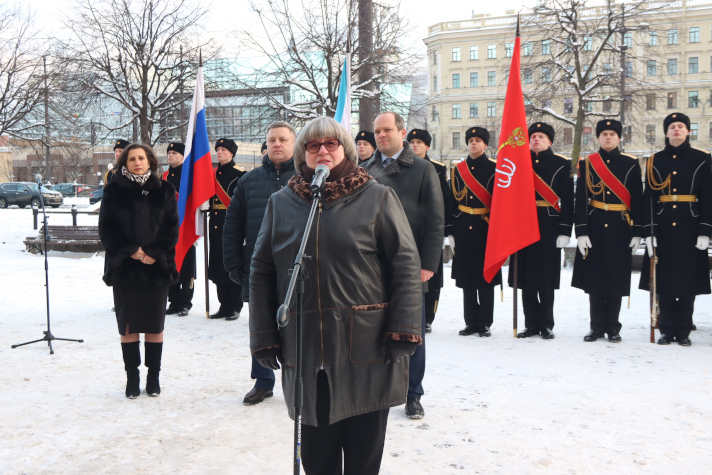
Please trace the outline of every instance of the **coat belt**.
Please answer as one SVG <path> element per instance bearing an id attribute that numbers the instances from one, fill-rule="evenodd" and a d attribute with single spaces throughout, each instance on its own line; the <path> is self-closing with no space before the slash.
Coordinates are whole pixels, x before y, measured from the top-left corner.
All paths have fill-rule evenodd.
<path id="1" fill-rule="evenodd" d="M 216 204 L 214 204 L 212 205 L 212 209 L 223 210 L 227 210 L 227 207 L 224 205 L 220 203 Z"/>
<path id="2" fill-rule="evenodd" d="M 626 211 L 628 210 L 625 204 L 616 204 L 604 203 L 596 200 L 590 199 L 590 205 L 595 208 L 604 210 L 609 211 Z"/>
<path id="3" fill-rule="evenodd" d="M 659 196 L 658 202 L 697 202 L 698 200 L 697 195 L 678 195 L 675 194 L 671 195 L 663 195 Z"/>
<path id="4" fill-rule="evenodd" d="M 554 207 L 548 201 L 544 200 L 536 200 L 536 206 L 539 207 Z"/>
<path id="5" fill-rule="evenodd" d="M 462 205 L 458 205 L 458 209 L 463 212 L 473 215 L 481 215 L 482 219 L 489 223 L 489 220 L 487 216 L 490 212 L 489 208 L 484 207 L 482 208 L 473 208 Z"/>

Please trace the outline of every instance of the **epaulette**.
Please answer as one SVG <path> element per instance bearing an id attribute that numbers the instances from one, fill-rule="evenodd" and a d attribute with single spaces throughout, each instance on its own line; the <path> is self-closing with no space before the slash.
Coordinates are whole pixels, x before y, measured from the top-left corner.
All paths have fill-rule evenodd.
<path id="1" fill-rule="evenodd" d="M 694 147 L 691 147 L 692 149 L 700 151 L 706 153 L 710 154 L 711 153 L 707 150 Z"/>
<path id="2" fill-rule="evenodd" d="M 570 158 L 560 154 L 554 153 L 554 155 L 567 160 L 569 161 L 572 159 Z"/>
<path id="3" fill-rule="evenodd" d="M 242 167 L 240 167 L 236 165 L 234 165 L 234 168 L 240 171 L 246 172 L 246 170 Z"/>
<path id="4" fill-rule="evenodd" d="M 488 160 L 494 163 L 497 163 L 497 160 L 492 158 L 488 157 Z"/>
<path id="5" fill-rule="evenodd" d="M 438 165 L 442 166 L 446 166 L 444 164 L 438 161 L 431 159 L 430 160 L 431 162 Z"/>
<path id="6" fill-rule="evenodd" d="M 625 156 L 631 158 L 635 160 L 638 160 L 638 157 L 635 156 L 630 154 L 624 153 L 620 153 L 620 155 Z"/>

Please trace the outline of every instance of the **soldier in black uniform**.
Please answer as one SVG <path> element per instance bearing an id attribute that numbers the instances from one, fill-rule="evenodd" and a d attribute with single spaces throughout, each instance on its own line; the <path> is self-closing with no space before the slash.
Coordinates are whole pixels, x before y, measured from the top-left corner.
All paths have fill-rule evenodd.
<path id="1" fill-rule="evenodd" d="M 233 159 L 238 147 L 232 139 L 222 138 L 216 142 L 215 146 L 218 156 L 219 165 L 214 169 L 216 181 L 216 194 L 210 199 L 209 268 L 209 279 L 216 284 L 220 310 L 208 317 L 212 319 L 224 318 L 228 320 L 235 320 L 239 318 L 243 304 L 241 295 L 242 291 L 241 286 L 232 281 L 223 263 L 223 229 L 227 208 L 238 179 L 247 172 L 235 164 Z"/>
<path id="2" fill-rule="evenodd" d="M 415 155 L 432 163 L 437 173 L 441 188 L 443 197 L 445 215 L 444 238 L 452 234 L 452 213 L 450 205 L 450 191 L 447 179 L 447 168 L 444 164 L 433 160 L 427 155 L 432 141 L 432 137 L 426 130 L 418 129 L 413 129 L 408 133 L 407 138 Z M 434 276 L 428 282 L 428 291 L 425 295 L 426 331 L 429 334 L 432 330 L 432 324 L 434 320 L 439 300 L 440 290 L 443 286 L 443 257 L 441 253 L 438 269 Z"/>
<path id="3" fill-rule="evenodd" d="M 664 129 L 666 136 L 666 147 L 648 158 L 646 169 L 646 186 L 644 195 L 646 252 L 639 288 L 649 291 L 650 262 L 646 251 L 656 245 L 658 261 L 656 268 L 657 290 L 660 314 L 658 323 L 661 335 L 657 343 L 667 345 L 676 340 L 681 346 L 691 346 L 689 335 L 692 328 L 695 295 L 710 294 L 710 279 L 708 257 L 709 240 L 712 233 L 712 158 L 709 152 L 692 148 L 689 141 L 690 121 L 686 115 L 678 112 L 668 115 L 664 120 Z M 655 228 L 651 233 L 651 222 Z"/>
<path id="4" fill-rule="evenodd" d="M 355 140 L 357 151 L 359 158 L 358 160 L 360 165 L 364 163 L 371 158 L 376 149 L 376 145 L 375 136 L 373 132 L 363 130 L 358 132 Z"/>
<path id="5" fill-rule="evenodd" d="M 115 153 L 115 160 L 114 167 L 105 174 L 104 181 L 104 186 L 108 185 L 115 177 L 115 173 L 117 172 L 117 164 L 120 156 L 124 149 L 130 145 L 130 142 L 122 139 L 120 139 L 115 142 L 113 149 Z"/>
<path id="6" fill-rule="evenodd" d="M 533 169 L 537 186 L 554 194 L 548 193 L 544 196 L 536 192 L 537 212 L 540 236 L 540 240 L 519 251 L 517 255 L 517 287 L 522 289 L 522 300 L 525 319 L 525 330 L 517 335 L 519 339 L 541 334 L 543 339 L 553 339 L 554 316 L 553 311 L 555 289 L 560 289 L 561 249 L 569 244 L 573 225 L 574 213 L 573 178 L 570 159 L 554 153 L 551 148 L 556 133 L 551 125 L 541 122 L 536 122 L 529 127 L 529 138 Z M 509 285 L 513 286 L 514 270 L 510 266 Z M 554 198 L 559 210 L 547 200 Z"/>
<path id="7" fill-rule="evenodd" d="M 501 269 L 488 284 L 483 275 L 487 238 L 489 226 L 489 209 L 476 193 L 466 185 L 458 169 L 453 166 L 451 181 L 452 195 L 451 199 L 453 216 L 452 223 L 453 234 L 449 238 L 454 253 L 452 269 L 452 275 L 458 288 L 463 288 L 465 328 L 458 333 L 465 336 L 477 333 L 481 337 L 491 337 L 490 328 L 493 322 L 494 302 L 494 287 L 502 284 Z M 488 159 L 485 153 L 490 137 L 489 131 L 482 127 L 470 127 L 466 133 L 469 154 L 465 161 L 468 170 L 472 175 L 487 191 L 490 197 L 494 187 L 496 163 Z M 456 249 L 454 242 L 459 243 Z"/>
<path id="8" fill-rule="evenodd" d="M 640 245 L 642 234 L 642 180 L 639 162 L 634 156 L 623 154 L 618 147 L 623 124 L 613 119 L 605 119 L 597 123 L 596 132 L 600 147 L 598 152 L 606 169 L 615 176 L 615 180 L 603 180 L 592 164 L 592 155 L 580 161 L 576 192 L 575 225 L 579 253 L 576 253 L 572 281 L 572 286 L 583 290 L 589 295 L 590 307 L 591 330 L 583 339 L 588 342 L 603 338 L 606 332 L 610 342 L 621 342 L 619 315 L 622 297 L 630 295 L 632 256 Z M 620 195 L 625 196 L 626 190 L 631 198 L 628 205 Z"/>
<path id="9" fill-rule="evenodd" d="M 180 272 L 180 278 L 178 283 L 170 287 L 168 291 L 168 300 L 169 304 L 166 314 L 171 315 L 177 314 L 182 317 L 187 316 L 192 305 L 192 300 L 194 292 L 194 282 L 196 275 L 196 251 L 194 246 L 191 246 L 185 256 L 182 265 Z M 164 172 L 162 178 L 172 184 L 176 190 L 176 201 L 178 198 L 178 191 L 180 188 L 182 166 L 184 159 L 185 146 L 183 143 L 175 142 L 168 145 L 167 150 L 167 158 L 169 166 L 168 170 Z"/>

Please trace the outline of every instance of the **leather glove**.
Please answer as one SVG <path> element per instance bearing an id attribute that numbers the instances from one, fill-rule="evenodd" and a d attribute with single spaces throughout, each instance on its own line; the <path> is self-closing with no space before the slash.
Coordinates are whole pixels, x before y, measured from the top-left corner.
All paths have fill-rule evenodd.
<path id="1" fill-rule="evenodd" d="M 409 356 L 415 353 L 417 343 L 407 341 L 395 340 L 388 340 L 385 344 L 385 364 L 394 363 L 400 363 L 402 357 Z"/>
<path id="2" fill-rule="evenodd" d="M 641 238 L 639 237 L 633 237 L 630 242 L 629 247 L 633 249 L 632 250 L 631 254 L 635 254 L 640 246 L 641 242 Z"/>
<path id="3" fill-rule="evenodd" d="M 448 238 L 453 255 L 455 255 L 455 240 L 453 235 L 449 235 Z"/>
<path id="4" fill-rule="evenodd" d="M 570 237 L 568 236 L 563 235 L 559 235 L 556 240 L 556 247 L 559 248 L 565 248 L 570 242 Z"/>
<path id="5" fill-rule="evenodd" d="M 577 244 L 578 248 L 582 255 L 586 256 L 586 249 L 591 248 L 592 248 L 592 245 L 590 240 L 588 236 L 584 235 L 577 238 Z"/>
<path id="6" fill-rule="evenodd" d="M 650 250 L 654 247 L 657 247 L 657 240 L 655 237 L 651 236 L 645 238 L 645 241 L 647 249 Z"/>
<path id="7" fill-rule="evenodd" d="M 283 351 L 281 347 L 276 348 L 270 348 L 257 351 L 254 355 L 255 357 L 262 366 L 268 369 L 275 370 L 280 370 L 280 363 L 284 363 Z"/>
<path id="8" fill-rule="evenodd" d="M 209 209 L 209 201 L 207 201 L 202 204 L 201 204 L 199 209 L 202 211 L 208 211 Z"/>
<path id="9" fill-rule="evenodd" d="M 244 269 L 240 266 L 238 266 L 228 271 L 229 277 L 234 283 L 238 285 L 242 285 L 244 281 Z"/>
<path id="10" fill-rule="evenodd" d="M 707 250 L 707 249 L 709 245 L 710 238 L 707 236 L 698 236 L 696 246 L 697 249 L 702 250 Z"/>

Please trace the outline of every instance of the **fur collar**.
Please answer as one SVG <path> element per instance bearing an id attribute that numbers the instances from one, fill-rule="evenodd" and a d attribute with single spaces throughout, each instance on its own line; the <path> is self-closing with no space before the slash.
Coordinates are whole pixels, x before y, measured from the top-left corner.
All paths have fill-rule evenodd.
<path id="1" fill-rule="evenodd" d="M 329 203 L 333 202 L 350 194 L 368 182 L 373 179 L 364 168 L 358 167 L 354 172 L 336 181 L 325 183 L 322 193 L 324 202 Z M 312 201 L 313 196 L 309 188 L 310 184 L 304 178 L 300 173 L 289 179 L 288 186 L 296 195 L 310 202 Z"/>
<path id="2" fill-rule="evenodd" d="M 400 172 L 400 168 L 403 167 L 409 168 L 413 166 L 415 155 L 408 142 L 404 141 L 403 144 L 403 149 L 397 159 L 384 168 L 383 165 L 383 158 L 381 152 L 377 149 L 371 159 L 374 162 L 371 168 L 375 168 L 378 172 L 377 173 L 389 176 L 397 176 Z"/>

